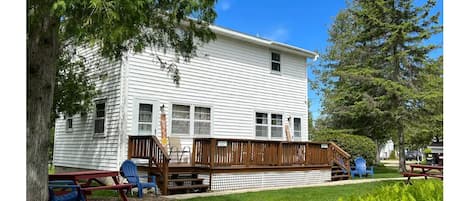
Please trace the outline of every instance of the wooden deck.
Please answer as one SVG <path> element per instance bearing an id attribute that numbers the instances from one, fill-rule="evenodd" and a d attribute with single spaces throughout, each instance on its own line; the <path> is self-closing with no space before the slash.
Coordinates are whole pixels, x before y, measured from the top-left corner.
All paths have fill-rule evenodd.
<path id="1" fill-rule="evenodd" d="M 199 181 L 198 175 L 201 174 L 209 175 L 209 180 L 208 189 L 210 189 L 213 174 L 218 173 L 239 173 L 279 171 L 303 171 L 320 170 L 325 169 L 330 170 L 333 165 L 350 172 L 350 155 L 335 144 L 331 142 L 292 142 L 274 141 L 231 139 L 201 138 L 195 138 L 193 144 L 192 149 L 191 164 L 171 163 L 167 153 L 156 137 L 152 136 L 130 136 L 129 140 L 128 159 L 135 158 L 148 159 L 148 163 L 143 164 L 139 164 L 139 170 L 148 172 L 149 174 L 160 175 L 159 185 L 163 194 L 169 194 L 168 189 L 173 189 L 177 190 L 186 189 L 179 185 L 175 185 L 176 181 L 184 181 L 190 183 L 187 189 L 193 189 L 199 186 L 206 190 L 207 185 L 203 185 L 202 182 L 194 183 L 188 181 Z M 186 175 L 180 178 L 179 175 Z"/>

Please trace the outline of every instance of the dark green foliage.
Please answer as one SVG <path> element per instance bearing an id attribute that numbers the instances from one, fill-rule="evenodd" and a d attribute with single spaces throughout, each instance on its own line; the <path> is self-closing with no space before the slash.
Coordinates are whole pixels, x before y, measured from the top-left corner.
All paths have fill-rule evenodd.
<path id="1" fill-rule="evenodd" d="M 316 141 L 333 141 L 352 156 L 352 162 L 356 157 L 361 156 L 367 161 L 367 165 L 371 165 L 375 163 L 375 155 L 377 147 L 370 138 L 364 136 L 354 135 L 339 133 L 332 133 L 328 134 L 321 134 L 317 135 L 314 139 Z"/>
<path id="2" fill-rule="evenodd" d="M 381 188 L 363 196 L 359 196 L 355 195 L 349 197 L 345 199 L 341 198 L 337 201 L 386 201 L 390 200 L 411 201 L 443 201 L 443 182 L 439 180 L 432 179 L 428 180 L 413 181 L 414 185 L 409 185 L 399 182 L 392 185 L 385 186 Z"/>
<path id="3" fill-rule="evenodd" d="M 396 155 L 396 151 L 394 150 L 392 150 L 389 156 L 389 160 L 396 160 L 397 159 Z"/>
<path id="4" fill-rule="evenodd" d="M 318 70 L 322 83 L 314 86 L 323 86 L 322 91 L 324 95 L 323 106 L 324 125 L 334 129 L 349 129 L 354 134 L 365 135 L 382 144 L 391 137 L 396 137 L 402 158 L 406 147 L 404 135 L 413 137 L 417 141 L 425 141 L 428 137 L 419 138 L 421 132 L 439 133 L 439 127 L 430 126 L 435 123 L 439 126 L 442 119 L 439 103 L 443 100 L 438 91 L 442 89 L 435 78 L 442 75 L 435 65 L 435 61 L 429 57 L 429 53 L 439 47 L 433 44 L 425 43 L 431 36 L 442 31 L 442 27 L 438 23 L 439 13 L 431 16 L 430 11 L 435 5 L 435 1 L 429 0 L 421 6 L 415 6 L 413 0 L 377 0 L 373 1 L 350 1 L 346 9 L 338 14 L 334 23 L 329 30 L 329 39 L 330 45 L 323 56 L 324 62 Z M 405 168 L 404 161 L 400 162 L 401 169 Z M 433 120 L 426 119 L 429 114 Z"/>
<path id="5" fill-rule="evenodd" d="M 95 83 L 90 79 L 88 71 L 91 69 L 85 67 L 84 62 L 84 58 L 77 58 L 73 60 L 68 52 L 64 52 L 59 59 L 57 67 L 56 80 L 56 88 L 54 92 L 54 108 L 51 121 L 52 125 L 57 117 L 58 118 L 61 113 L 65 116 L 71 116 L 75 114 L 85 113 L 88 112 L 93 104 L 93 99 L 98 93 L 95 89 Z"/>

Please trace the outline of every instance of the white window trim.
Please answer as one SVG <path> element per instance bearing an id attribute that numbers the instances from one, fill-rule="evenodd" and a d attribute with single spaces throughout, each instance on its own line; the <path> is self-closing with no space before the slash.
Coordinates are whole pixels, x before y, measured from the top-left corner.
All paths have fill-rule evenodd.
<path id="1" fill-rule="evenodd" d="M 138 132 L 138 127 L 139 121 L 138 123 L 139 115 L 139 105 L 142 104 L 152 104 L 152 124 L 151 135 L 156 135 L 157 131 L 158 127 L 159 129 L 159 123 L 160 105 L 158 100 L 157 99 L 153 99 L 137 97 L 138 98 L 134 98 L 133 103 L 133 107 L 132 130 L 131 135 L 139 135 Z"/>
<path id="2" fill-rule="evenodd" d="M 270 139 L 270 119 L 269 114 L 268 112 L 260 111 L 255 111 L 254 114 L 254 135 L 256 139 Z M 257 136 L 256 129 L 256 128 L 258 125 L 267 126 L 267 136 Z M 267 114 L 267 124 L 257 124 L 257 118 L 256 114 L 259 113 Z"/>
<path id="3" fill-rule="evenodd" d="M 255 139 L 264 140 L 286 140 L 285 128 L 284 124 L 286 120 L 285 119 L 285 113 L 283 112 L 268 111 L 260 110 L 255 110 L 253 113 L 253 135 Z M 256 113 L 267 113 L 268 115 L 268 133 L 267 137 L 263 137 L 259 136 L 256 135 Z M 282 133 L 281 137 L 272 137 L 271 128 L 272 127 L 271 122 L 271 114 L 277 114 L 282 115 L 282 123 L 281 127 Z"/>
<path id="4" fill-rule="evenodd" d="M 107 131 L 107 119 L 109 115 L 107 111 L 108 111 L 108 103 L 107 98 L 102 98 L 100 99 L 96 99 L 94 102 L 93 118 L 92 125 L 92 129 L 93 137 L 106 137 Z M 104 103 L 104 125 L 104 129 L 103 133 L 95 133 L 95 122 L 97 119 L 96 114 L 97 116 L 96 109 L 96 105 L 103 103 Z"/>
<path id="5" fill-rule="evenodd" d="M 292 116 L 292 128 L 293 138 L 296 139 L 301 140 L 303 135 L 303 118 L 302 118 L 299 116 Z M 295 117 L 296 118 L 300 119 L 300 136 L 295 136 L 295 131 L 294 126 L 295 128 L 294 121 Z"/>
<path id="6" fill-rule="evenodd" d="M 193 117 L 192 119 L 193 127 L 192 131 L 194 136 L 199 137 L 207 137 L 212 135 L 213 131 L 213 107 L 209 106 L 195 105 L 193 105 Z M 195 107 L 209 108 L 210 110 L 210 120 L 196 120 L 195 118 Z M 195 123 L 196 121 L 199 122 L 209 122 L 210 124 L 210 133 L 208 134 L 195 134 Z"/>
<path id="7" fill-rule="evenodd" d="M 279 51 L 271 50 L 270 53 L 270 63 L 269 61 L 270 70 L 272 74 L 280 74 L 278 75 L 282 74 L 282 68 L 283 70 L 282 65 L 283 67 L 282 62 L 282 55 Z M 272 69 L 272 62 L 280 64 L 280 71 L 276 71 Z M 274 61 L 272 57 L 272 53 L 275 53 L 279 55 L 280 59 L 280 61 Z"/>
<path id="8" fill-rule="evenodd" d="M 269 122 L 270 128 L 270 135 L 271 139 L 279 139 L 281 140 L 285 138 L 285 132 L 284 128 L 285 120 L 285 115 L 282 113 L 271 112 L 269 115 L 269 120 L 270 118 Z M 281 121 L 282 119 L 281 125 L 272 125 L 272 114 L 279 115 L 281 115 L 282 116 Z M 280 137 L 276 137 L 272 136 L 271 128 L 274 127 L 281 128 L 281 130 L 282 132 Z"/>
<path id="9" fill-rule="evenodd" d="M 200 104 L 193 104 L 185 102 L 179 102 L 173 101 L 175 102 L 169 102 L 168 121 L 168 136 L 189 137 L 193 138 L 194 137 L 209 137 L 213 135 L 213 131 L 214 127 L 213 123 L 214 121 L 214 107 L 210 105 Z M 183 105 L 188 106 L 190 107 L 189 124 L 189 135 L 185 134 L 173 133 L 172 130 L 172 123 L 173 117 L 172 115 L 173 105 Z M 210 134 L 208 135 L 200 135 L 202 134 L 195 135 L 194 131 L 195 127 L 195 107 L 201 107 L 210 108 Z"/>

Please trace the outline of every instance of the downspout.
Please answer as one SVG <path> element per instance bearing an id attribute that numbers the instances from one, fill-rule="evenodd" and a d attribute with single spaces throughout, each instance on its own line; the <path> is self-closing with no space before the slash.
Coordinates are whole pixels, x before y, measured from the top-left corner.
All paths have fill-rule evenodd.
<path id="1" fill-rule="evenodd" d="M 127 133 L 126 126 L 127 100 L 128 102 L 127 91 L 127 76 L 128 70 L 127 72 L 128 64 L 128 57 L 129 55 L 127 51 L 123 56 L 121 60 L 120 73 L 120 99 L 119 118 L 118 135 L 119 133 L 118 142 L 118 147 L 117 162 L 116 166 L 118 170 L 122 162 L 126 159 L 124 156 L 125 142 L 127 142 L 125 138 Z"/>

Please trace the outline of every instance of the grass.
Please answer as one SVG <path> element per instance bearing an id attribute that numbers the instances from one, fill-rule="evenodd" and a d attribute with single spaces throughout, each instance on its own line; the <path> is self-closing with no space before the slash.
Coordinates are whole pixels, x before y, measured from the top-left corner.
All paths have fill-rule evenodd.
<path id="1" fill-rule="evenodd" d="M 374 168 L 374 176 L 372 177 L 366 177 L 360 178 L 357 176 L 354 177 L 354 181 L 356 179 L 360 179 L 379 178 L 391 178 L 402 177 L 402 175 L 400 174 L 398 169 L 394 167 L 376 166 Z"/>
<path id="2" fill-rule="evenodd" d="M 378 189 L 386 185 L 390 185 L 400 181 L 382 181 L 380 182 L 373 182 L 367 183 L 332 186 L 316 187 L 298 188 L 266 191 L 237 194 L 228 195 L 189 199 L 188 201 L 255 201 L 259 200 L 268 201 L 287 201 L 285 200 L 294 201 L 335 201 L 341 197 L 347 197 L 353 195 L 365 195 L 365 194 Z"/>

